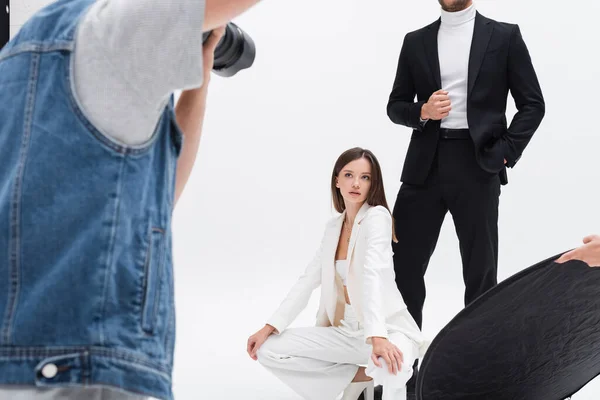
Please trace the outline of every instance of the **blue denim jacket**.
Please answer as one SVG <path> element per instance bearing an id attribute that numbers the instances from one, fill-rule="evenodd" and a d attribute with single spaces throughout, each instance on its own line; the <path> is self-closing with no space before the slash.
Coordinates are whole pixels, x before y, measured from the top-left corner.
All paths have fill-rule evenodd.
<path id="1" fill-rule="evenodd" d="M 148 143 L 135 147 L 123 145 L 102 134 L 88 121 L 77 100 L 72 73 L 77 23 L 94 0 L 59 0 L 35 14 L 0 52 L 0 385 L 26 385 L 44 387 L 106 385 L 161 399 L 172 399 L 171 383 L 175 330 L 171 235 L 176 163 L 181 147 L 182 136 L 176 125 L 172 97 Z"/>

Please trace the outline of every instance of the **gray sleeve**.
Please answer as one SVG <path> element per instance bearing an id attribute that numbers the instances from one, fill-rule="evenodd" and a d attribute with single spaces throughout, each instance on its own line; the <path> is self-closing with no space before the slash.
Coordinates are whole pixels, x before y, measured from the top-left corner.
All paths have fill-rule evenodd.
<path id="1" fill-rule="evenodd" d="M 11 385 L 9 386 L 0 386 L 0 399 L 21 400 L 46 400 L 71 399 L 99 399 L 99 398 L 111 400 L 151 400 L 143 396 L 121 391 L 111 388 L 77 387 L 51 388 L 39 388 L 28 386 L 19 386 Z"/>
<path id="2" fill-rule="evenodd" d="M 130 145 L 142 144 L 150 138 L 168 98 L 174 91 L 202 86 L 202 31 L 205 0 L 98 0 L 90 8 L 78 26 L 73 70 L 75 93 L 81 107 L 88 118 L 101 132 L 119 142 Z"/>

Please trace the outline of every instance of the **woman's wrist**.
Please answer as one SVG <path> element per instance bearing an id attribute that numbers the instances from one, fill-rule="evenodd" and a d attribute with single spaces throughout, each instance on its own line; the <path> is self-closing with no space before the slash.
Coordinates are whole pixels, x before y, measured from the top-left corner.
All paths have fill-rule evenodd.
<path id="1" fill-rule="evenodd" d="M 375 337 L 371 337 L 371 341 L 373 344 L 384 341 L 387 341 L 387 338 L 383 337 L 379 337 L 373 336 Z"/>
<path id="2" fill-rule="evenodd" d="M 262 328 L 269 334 L 270 334 L 276 331 L 276 328 L 271 325 L 267 324 L 264 324 L 266 325 Z"/>

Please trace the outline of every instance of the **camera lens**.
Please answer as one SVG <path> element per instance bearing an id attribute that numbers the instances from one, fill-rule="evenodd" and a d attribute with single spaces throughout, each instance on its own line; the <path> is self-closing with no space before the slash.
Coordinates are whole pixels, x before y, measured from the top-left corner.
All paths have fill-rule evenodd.
<path id="1" fill-rule="evenodd" d="M 241 70 L 251 67 L 255 58 L 255 46 L 250 36 L 233 23 L 228 23 L 225 29 L 225 33 L 215 48 L 213 72 L 218 75 L 225 77 L 231 77 Z M 203 43 L 205 43 L 212 31 L 203 33 Z"/>

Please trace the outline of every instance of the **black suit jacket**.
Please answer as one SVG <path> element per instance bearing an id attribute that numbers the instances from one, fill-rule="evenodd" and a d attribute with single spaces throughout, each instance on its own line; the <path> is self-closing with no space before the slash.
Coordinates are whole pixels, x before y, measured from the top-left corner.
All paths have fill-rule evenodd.
<path id="1" fill-rule="evenodd" d="M 516 164 L 540 123 L 545 113 L 545 105 L 540 86 L 527 48 L 521 35 L 518 25 L 498 22 L 476 13 L 468 70 L 467 116 L 471 136 L 475 145 L 477 162 L 482 169 L 492 174 L 500 173 L 502 184 L 507 183 L 505 159 L 509 168 Z M 420 123 L 421 107 L 435 91 L 442 89 L 441 84 L 437 37 L 441 19 L 419 30 L 409 33 L 405 37 L 399 59 L 396 76 L 387 107 L 388 116 L 394 123 L 414 128 L 406 157 L 401 179 L 405 183 L 421 184 L 425 181 L 435 154 L 439 135 L 440 121 L 429 120 L 423 127 Z M 506 112 L 507 96 L 510 91 L 518 111 L 507 127 Z"/>

